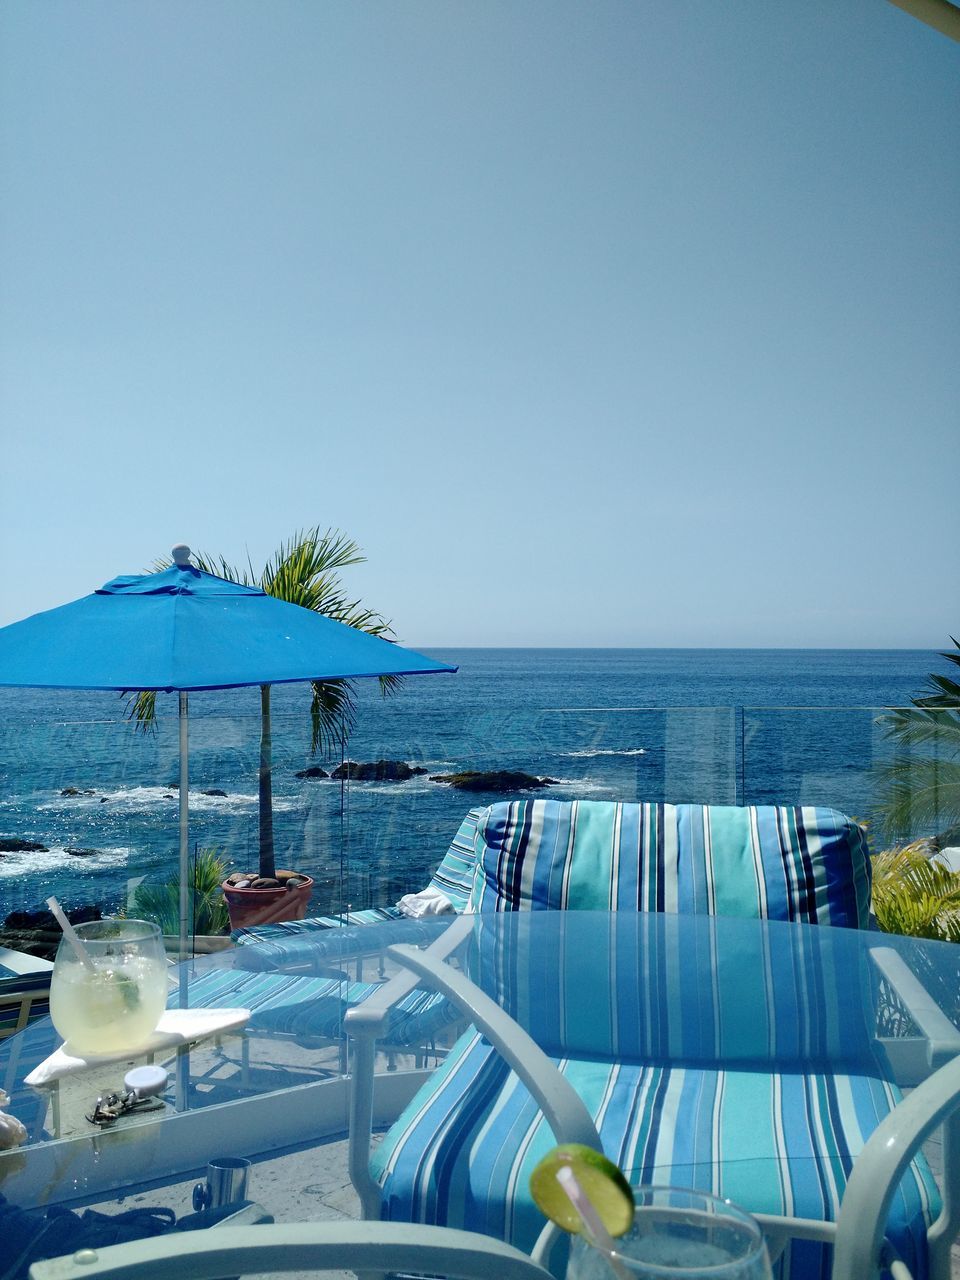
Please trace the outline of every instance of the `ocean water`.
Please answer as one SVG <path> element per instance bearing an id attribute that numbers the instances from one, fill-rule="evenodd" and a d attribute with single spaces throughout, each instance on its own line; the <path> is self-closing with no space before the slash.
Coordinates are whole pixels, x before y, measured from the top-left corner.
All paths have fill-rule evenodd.
<path id="1" fill-rule="evenodd" d="M 429 652 L 461 666 L 459 674 L 409 678 L 400 694 L 383 700 L 374 681 L 362 682 L 358 724 L 344 755 L 351 760 L 399 759 L 428 770 L 405 784 L 297 780 L 294 773 L 321 761 L 310 756 L 309 694 L 303 685 L 274 688 L 274 807 L 278 862 L 316 876 L 316 909 L 394 901 L 397 894 L 422 887 L 469 806 L 492 799 L 452 790 L 429 776 L 470 769 L 516 769 L 556 780 L 544 794 L 599 799 L 830 804 L 860 818 L 871 818 L 876 791 L 875 770 L 893 751 L 882 727 L 882 708 L 909 704 L 931 672 L 949 667 L 930 651 L 460 649 Z M 3 689 L 0 693 L 0 834 L 40 842 L 47 851 L 0 854 L 0 914 L 38 906 L 52 892 L 71 905 L 90 901 L 113 907 L 125 901 L 128 882 L 142 876 L 166 879 L 176 867 L 178 738 L 175 697 L 161 697 L 157 730 L 145 736 L 128 723 L 118 694 Z M 221 849 L 233 868 L 256 867 L 258 821 L 259 697 L 254 689 L 191 696 L 191 842 Z"/>

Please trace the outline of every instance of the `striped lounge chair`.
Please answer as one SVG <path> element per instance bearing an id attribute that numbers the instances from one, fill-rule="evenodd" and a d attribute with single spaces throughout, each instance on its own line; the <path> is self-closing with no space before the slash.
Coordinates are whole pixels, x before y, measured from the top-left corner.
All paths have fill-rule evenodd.
<path id="1" fill-rule="evenodd" d="M 377 987 L 363 980 L 365 961 L 372 957 L 377 961 L 377 978 L 382 978 L 385 947 L 398 940 L 413 941 L 418 931 L 397 905 L 237 930 L 233 936 L 238 946 L 234 956 L 235 968 L 276 980 L 265 1005 L 258 1006 L 249 1030 L 291 1035 L 304 1045 L 339 1040 L 346 1048 L 342 1020 L 345 1010 L 366 1000 Z M 411 1052 L 420 1064 L 426 1055 L 436 1055 L 451 1043 L 464 1020 L 458 1009 L 437 992 L 412 990 L 400 1002 L 384 1028 L 383 1047 L 391 1054 L 397 1051 Z M 476 830 L 481 809 L 473 809 L 465 816 L 447 852 L 431 878 L 427 890 L 443 892 L 458 913 L 467 909 L 474 879 Z M 251 987 L 237 1000 L 246 1005 L 256 995 Z M 344 970 L 353 965 L 356 980 L 350 983 Z M 232 980 L 243 986 L 242 975 Z"/>
<path id="2" fill-rule="evenodd" d="M 714 1029 L 699 1027 L 686 1002 L 696 997 L 695 967 L 665 983 L 662 969 L 651 973 L 641 944 L 629 972 L 612 975 L 608 991 L 596 991 L 596 1004 L 650 980 L 665 997 L 662 1024 L 628 1033 L 601 1059 L 570 1041 L 543 1044 L 555 1067 L 586 1106 L 604 1151 L 635 1181 L 689 1186 L 731 1198 L 757 1214 L 821 1224 L 835 1222 L 855 1157 L 901 1097 L 874 1053 L 870 1012 L 855 1008 L 844 1031 L 846 1055 L 829 1055 L 830 1065 L 803 1054 L 804 1018 L 787 982 L 776 1004 L 777 1032 L 746 1017 L 742 1055 L 726 1051 L 719 1071 Z M 839 947 L 846 930 L 868 928 L 870 868 L 863 832 L 841 814 L 822 808 L 682 806 L 532 800 L 492 805 L 479 819 L 473 911 L 599 910 L 631 913 L 642 944 L 642 912 L 698 914 L 705 930 L 735 927 L 741 917 L 842 926 L 823 933 Z M 482 1031 L 468 1030 L 365 1163 L 359 1150 L 369 1139 L 364 1086 L 357 1082 L 351 1167 L 365 1216 L 464 1227 L 534 1250 L 545 1221 L 528 1196 L 529 1173 L 556 1140 L 534 1098 Z M 936 1185 L 922 1157 L 913 1162 L 894 1199 L 886 1230 L 915 1276 L 927 1274 L 926 1230 L 942 1208 Z M 562 998 L 544 976 L 559 970 L 547 960 L 500 985 L 500 1004 L 508 1013 L 526 999 L 526 1023 L 548 1017 L 550 1003 Z M 777 1264 L 777 1275 L 794 1280 L 830 1276 L 833 1251 L 822 1239 L 791 1238 Z M 348 1016 L 347 1028 L 357 1034 L 357 1063 L 370 1061 L 363 1047 L 364 1025 Z M 753 975 L 744 975 L 742 1008 L 748 1006 Z M 666 1066 L 660 1036 L 675 1037 Z M 565 1028 L 578 1026 L 577 1014 L 562 1018 Z M 684 1037 L 677 1067 L 676 1035 Z M 843 976 L 826 964 L 829 981 Z M 556 1248 L 551 1266 L 562 1274 Z"/>
<path id="3" fill-rule="evenodd" d="M 28 974 L 0 976 L 0 1040 L 23 1030 L 30 1022 L 47 1016 L 49 1011 L 50 972 L 35 972 Z"/>
<path id="4" fill-rule="evenodd" d="M 239 947 L 249 948 L 242 962 L 244 967 L 306 972 L 350 958 L 354 951 L 359 955 L 375 952 L 401 937 L 411 941 L 410 921 L 398 906 L 392 905 L 236 930 L 232 936 Z M 449 899 L 455 912 L 460 913 L 467 908 L 474 883 L 476 830 L 482 809 L 472 809 L 466 815 L 445 855 L 430 880 L 426 891 L 440 892 Z M 400 930 L 390 927 L 398 921 L 403 922 Z"/>
<path id="5" fill-rule="evenodd" d="M 249 1065 L 247 1037 L 260 1035 L 289 1039 L 308 1049 L 332 1044 L 343 1048 L 340 1067 L 346 1070 L 344 1015 L 349 1008 L 360 1005 L 379 989 L 379 984 L 316 976 L 294 975 L 221 966 L 204 970 L 190 981 L 188 995 L 190 1008 L 245 1007 L 252 1012 L 242 1040 L 242 1069 L 245 1077 Z M 412 1052 L 421 1060 L 425 1053 L 435 1050 L 437 1036 L 450 1024 L 464 1021 L 457 1008 L 434 992 L 414 989 L 397 1002 L 384 1029 L 383 1044 L 387 1052 Z M 169 1000 L 172 1008 L 178 1007 L 179 994 L 173 991 Z"/>

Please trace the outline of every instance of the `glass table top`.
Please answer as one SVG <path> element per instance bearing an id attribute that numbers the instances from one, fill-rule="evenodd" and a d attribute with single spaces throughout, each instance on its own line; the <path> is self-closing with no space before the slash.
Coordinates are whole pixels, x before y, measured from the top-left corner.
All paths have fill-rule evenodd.
<path id="1" fill-rule="evenodd" d="M 48 1018 L 0 1044 L 0 1083 L 30 1134 L 27 1146 L 0 1155 L 0 1193 L 25 1206 L 51 1201 L 102 1197 L 105 1191 L 158 1183 L 202 1168 L 215 1153 L 255 1157 L 294 1148 L 346 1127 L 347 1095 L 344 1014 L 375 996 L 384 980 L 404 970 L 399 945 L 443 951 L 442 963 L 493 999 L 550 1055 L 570 1054 L 637 1061 L 682 1062 L 747 1070 L 841 1069 L 895 1077 L 900 1047 L 919 1061 L 927 1051 L 897 984 L 906 974 L 926 995 L 927 1023 L 940 1037 L 942 1054 L 960 1049 L 960 947 L 872 932 L 730 918 L 627 913 L 529 912 L 388 923 L 319 931 L 305 949 L 299 942 L 291 959 L 275 947 L 242 946 L 172 968 L 170 1006 L 250 1008 L 246 1033 L 197 1046 L 169 1059 L 170 1084 L 159 1109 L 122 1117 L 113 1128 L 100 1131 L 84 1118 L 99 1092 L 120 1087 L 126 1067 L 122 1063 L 72 1076 L 56 1089 L 31 1089 L 23 1080 L 60 1042 Z M 434 1056 L 412 1040 L 393 1044 L 383 1062 L 385 1120 L 406 1101 L 401 1077 L 433 1067 L 465 1022 L 464 1014 L 437 995 L 415 1006 Z"/>

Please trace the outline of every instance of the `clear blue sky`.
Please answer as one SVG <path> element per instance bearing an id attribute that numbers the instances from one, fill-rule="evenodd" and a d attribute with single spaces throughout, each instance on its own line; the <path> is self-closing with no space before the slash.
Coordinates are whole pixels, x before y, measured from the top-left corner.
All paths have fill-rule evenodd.
<path id="1" fill-rule="evenodd" d="M 316 523 L 345 529 L 370 558 L 348 581 L 412 645 L 940 646 L 960 630 L 957 606 L 960 448 L 960 47 L 882 0 L 670 0 L 295 0 L 6 0 L 0 9 L 0 351 L 2 623 L 81 595 L 117 573 L 141 571 L 175 542 L 260 562 L 295 528 Z"/>

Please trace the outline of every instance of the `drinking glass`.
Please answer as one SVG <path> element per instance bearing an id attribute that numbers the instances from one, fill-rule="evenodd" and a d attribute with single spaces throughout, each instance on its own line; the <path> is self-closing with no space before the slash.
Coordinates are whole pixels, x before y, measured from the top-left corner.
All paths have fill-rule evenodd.
<path id="1" fill-rule="evenodd" d="M 66 938 L 61 939 L 55 961 L 50 990 L 50 1013 L 54 1026 L 66 1043 L 67 1050 L 83 1056 L 135 1050 L 145 1043 L 155 1028 L 166 1005 L 168 986 L 167 967 L 161 933 L 157 924 L 140 920 L 107 918 L 74 927 L 91 963 L 84 963 Z"/>
<path id="2" fill-rule="evenodd" d="M 770 1280 L 771 1270 L 767 1250 L 757 1221 L 733 1204 L 699 1192 L 663 1187 L 636 1188 L 633 1228 L 614 1241 L 615 1251 L 611 1253 L 585 1236 L 573 1237 L 567 1280 Z"/>

